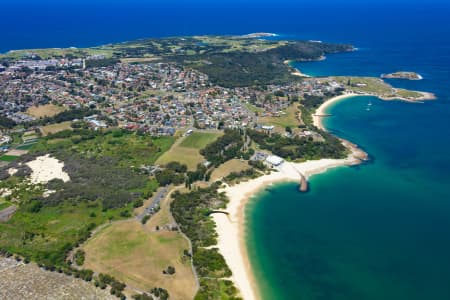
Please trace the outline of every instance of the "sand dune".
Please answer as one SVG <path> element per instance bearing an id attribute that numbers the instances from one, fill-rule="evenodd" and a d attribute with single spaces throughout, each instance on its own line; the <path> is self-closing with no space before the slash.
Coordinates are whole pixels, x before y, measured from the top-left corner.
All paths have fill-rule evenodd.
<path id="1" fill-rule="evenodd" d="M 34 160 L 27 163 L 28 166 L 32 169 L 32 173 L 30 177 L 31 182 L 35 184 L 40 183 L 46 183 L 54 179 L 60 179 L 66 182 L 70 180 L 69 176 L 64 170 L 63 172 L 64 163 L 54 158 L 47 154 L 48 155 L 38 157 Z"/>

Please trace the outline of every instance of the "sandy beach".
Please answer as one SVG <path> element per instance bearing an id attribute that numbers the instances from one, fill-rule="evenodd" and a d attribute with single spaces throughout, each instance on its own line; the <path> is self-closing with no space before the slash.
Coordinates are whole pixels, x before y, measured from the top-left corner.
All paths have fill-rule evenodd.
<path id="1" fill-rule="evenodd" d="M 307 179 L 312 175 L 324 172 L 329 169 L 341 166 L 358 164 L 368 159 L 368 155 L 356 145 L 346 140 L 341 139 L 342 143 L 349 151 L 348 157 L 344 159 L 324 159 L 299 163 L 285 162 L 280 166 L 276 172 L 245 182 L 232 186 L 225 187 L 222 191 L 226 193 L 230 201 L 225 211 L 229 214 L 213 214 L 213 218 L 216 224 L 216 229 L 219 236 L 218 241 L 218 247 L 220 252 L 224 257 L 233 274 L 231 278 L 240 291 L 242 297 L 246 300 L 260 299 L 258 292 L 257 284 L 252 270 L 247 252 L 245 237 L 245 205 L 251 197 L 255 195 L 260 190 L 273 183 L 290 181 L 299 183 L 303 174 Z M 346 94 L 334 97 L 324 102 L 316 111 L 313 116 L 314 125 L 322 130 L 326 130 L 322 123 L 322 119 L 327 116 L 326 111 L 331 105 L 350 97 L 359 96 L 369 96 L 365 94 L 346 93 Z M 426 97 L 432 97 L 431 93 L 423 96 Z"/>
<path id="2" fill-rule="evenodd" d="M 324 172 L 331 168 L 348 165 L 356 165 L 367 159 L 367 154 L 349 141 L 341 139 L 342 143 L 346 146 L 350 153 L 346 159 L 325 159 L 310 161 L 299 163 L 285 162 L 278 168 L 276 172 L 245 182 L 232 186 L 228 186 L 222 190 L 228 197 L 230 201 L 225 211 L 229 214 L 212 214 L 213 218 L 216 224 L 216 229 L 219 236 L 218 241 L 218 247 L 220 252 L 224 257 L 233 274 L 232 279 L 240 291 L 242 297 L 246 300 L 260 299 L 255 279 L 253 275 L 246 247 L 245 238 L 245 205 L 249 199 L 266 186 L 278 182 L 300 182 L 302 174 L 307 179 L 312 175 Z M 358 94 L 349 93 L 334 97 L 326 101 L 318 108 L 313 116 L 314 125 L 322 130 L 326 130 L 323 126 L 321 120 L 326 110 L 330 105 L 350 97 L 357 96 L 362 96 Z"/>
<path id="3" fill-rule="evenodd" d="M 352 93 L 347 93 L 342 95 L 341 95 L 331 98 L 323 103 L 316 111 L 313 115 L 313 125 L 322 130 L 326 130 L 322 124 L 321 120 L 325 115 L 326 117 L 326 109 L 333 104 L 348 98 L 350 97 L 359 96 L 366 96 L 364 95 Z"/>
<path id="4" fill-rule="evenodd" d="M 290 74 L 292 75 L 302 77 L 309 78 L 313 77 L 311 76 L 303 73 L 297 68 L 293 68 L 296 70 Z M 292 61 L 290 60 L 285 60 L 284 63 L 285 64 L 291 67 L 292 69 L 293 67 L 291 65 Z"/>
<path id="5" fill-rule="evenodd" d="M 367 154 L 355 145 L 346 140 L 342 140 L 343 144 L 348 148 L 350 153 L 346 159 L 324 159 L 304 162 L 300 163 L 284 162 L 276 171 L 258 178 L 232 186 L 225 187 L 222 191 L 226 193 L 230 201 L 225 211 L 229 214 L 212 214 L 213 218 L 216 224 L 216 228 L 218 235 L 218 247 L 220 252 L 224 257 L 233 274 L 231 278 L 240 291 L 242 297 L 246 300 L 260 299 L 255 279 L 251 267 L 246 247 L 245 238 L 245 205 L 249 199 L 266 186 L 278 182 L 300 182 L 302 174 L 307 179 L 312 175 L 324 172 L 329 169 L 341 166 L 358 164 L 367 159 Z M 341 96 L 335 97 L 323 103 L 315 113 L 314 122 L 315 126 L 323 129 L 319 115 L 323 115 L 327 107 L 336 102 L 357 94 L 347 94 Z"/>
<path id="6" fill-rule="evenodd" d="M 228 216 L 224 214 L 214 214 L 213 218 L 216 224 L 216 229 L 219 236 L 218 243 L 218 247 L 220 252 L 224 257 L 228 265 L 233 272 L 232 279 L 240 291 L 243 298 L 247 300 L 259 299 L 258 293 L 247 253 L 245 241 L 245 224 L 244 207 L 248 200 L 260 190 L 270 184 L 277 182 L 300 182 L 301 177 L 300 173 L 308 178 L 312 175 L 324 172 L 328 169 L 345 165 L 355 165 L 362 161 L 358 158 L 361 154 L 352 152 L 346 159 L 324 159 L 299 163 L 285 162 L 276 172 L 236 185 L 227 187 L 222 190 L 229 197 L 230 201 L 227 207 Z"/>

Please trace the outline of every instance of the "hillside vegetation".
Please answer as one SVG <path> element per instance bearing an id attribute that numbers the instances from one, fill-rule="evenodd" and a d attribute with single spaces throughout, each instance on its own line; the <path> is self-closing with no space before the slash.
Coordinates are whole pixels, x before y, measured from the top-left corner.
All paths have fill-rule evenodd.
<path id="1" fill-rule="evenodd" d="M 71 249 L 88 238 L 93 229 L 105 222 L 130 217 L 134 205 L 149 197 L 158 186 L 158 182 L 140 174 L 139 164 L 151 164 L 172 145 L 173 138 L 153 138 L 146 136 L 141 136 L 121 131 L 96 132 L 88 130 L 61 131 L 43 138 L 31 149 L 31 153 L 22 157 L 11 165 L 0 170 L 4 179 L 0 182 L 0 187 L 12 190 L 12 194 L 6 199 L 18 204 L 18 210 L 8 222 L 0 224 L 0 248 L 23 256 L 48 266 L 67 267 L 66 256 Z M 25 179 L 31 173 L 24 163 L 44 153 L 49 153 L 65 163 L 64 169 L 72 180 L 65 182 L 56 179 L 44 184 L 29 186 Z M 8 175 L 7 168 L 16 167 L 19 171 L 13 176 Z M 54 190 L 48 195 L 44 195 L 45 190 Z"/>

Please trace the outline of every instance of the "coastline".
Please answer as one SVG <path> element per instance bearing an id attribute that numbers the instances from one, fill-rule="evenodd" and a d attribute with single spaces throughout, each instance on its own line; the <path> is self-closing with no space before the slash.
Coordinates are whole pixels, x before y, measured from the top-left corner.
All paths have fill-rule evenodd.
<path id="1" fill-rule="evenodd" d="M 356 165 L 368 160 L 368 154 L 349 141 L 340 138 L 341 143 L 350 151 L 346 159 L 324 159 L 302 162 L 303 163 L 284 162 L 275 172 L 232 186 L 227 186 L 221 190 L 230 200 L 225 210 L 228 214 L 212 214 L 218 236 L 218 248 L 232 272 L 231 279 L 235 284 L 244 300 L 260 299 L 258 286 L 251 265 L 247 250 L 245 230 L 245 206 L 251 198 L 268 185 L 280 182 L 300 182 L 303 175 L 306 179 L 313 175 L 325 172 L 329 169 L 343 166 Z M 373 96 L 385 101 L 396 100 L 411 102 L 418 102 L 435 99 L 435 95 L 431 93 L 421 92 L 422 97 L 413 99 L 398 97 L 386 97 L 365 93 L 357 93 L 348 90 L 345 94 L 330 98 L 320 105 L 313 115 L 313 125 L 324 131 L 327 131 L 322 122 L 323 117 L 329 116 L 325 111 L 333 104 L 352 97 Z M 305 77 L 311 77 L 298 70 L 293 75 Z M 285 61 L 290 67 L 290 61 Z"/>
<path id="2" fill-rule="evenodd" d="M 334 97 L 329 99 L 320 105 L 319 107 L 312 116 L 313 118 L 313 125 L 320 129 L 324 131 L 326 131 L 326 129 L 323 125 L 321 120 L 323 116 L 326 116 L 326 109 L 330 107 L 333 104 L 339 102 L 348 98 L 359 96 L 369 96 L 364 94 L 349 93 L 345 93 L 345 94 Z"/>
<path id="3" fill-rule="evenodd" d="M 401 97 L 394 97 L 396 96 L 390 97 L 374 95 L 367 94 L 366 96 L 375 96 L 385 101 L 399 100 L 409 102 L 415 103 L 419 103 L 422 101 L 432 100 L 436 100 L 437 98 L 435 94 L 429 92 L 415 91 L 413 91 L 419 93 L 423 96 L 416 98 L 413 99 Z"/>
<path id="4" fill-rule="evenodd" d="M 295 68 L 290 64 L 294 61 L 290 60 L 285 60 L 284 63 L 285 64 L 290 67 L 296 70 L 293 72 L 291 72 L 291 75 L 307 78 L 312 78 L 312 76 L 302 73 L 298 68 Z"/>
<path id="5" fill-rule="evenodd" d="M 308 178 L 313 175 L 325 172 L 327 169 L 348 165 L 355 165 L 362 162 L 361 151 L 349 143 L 345 146 L 352 148 L 352 151 L 346 159 L 325 159 L 310 161 L 299 163 L 285 162 L 276 172 L 245 182 L 232 186 L 228 186 L 219 191 L 224 192 L 230 200 L 225 211 L 229 214 L 213 214 L 212 216 L 216 226 L 216 230 L 218 234 L 218 242 L 217 246 L 220 252 L 224 257 L 226 262 L 233 274 L 231 279 L 240 291 L 241 296 L 246 300 L 251 300 L 260 299 L 256 281 L 251 266 L 247 250 L 245 237 L 245 206 L 251 198 L 268 185 L 280 182 L 300 182 L 301 174 Z"/>
<path id="6" fill-rule="evenodd" d="M 343 159 L 324 159 L 308 161 L 300 163 L 285 162 L 274 172 L 262 176 L 233 186 L 227 186 L 219 191 L 225 192 L 230 201 L 224 211 L 229 214 L 213 214 L 212 217 L 216 225 L 216 231 L 218 234 L 218 242 L 217 247 L 224 258 L 232 273 L 231 279 L 235 284 L 244 300 L 250 300 L 261 299 L 257 283 L 251 265 L 247 250 L 245 228 L 245 206 L 251 198 L 268 185 L 280 182 L 295 182 L 299 183 L 303 175 L 307 179 L 313 175 L 325 172 L 329 169 L 344 166 L 356 165 L 367 159 L 367 154 L 355 145 L 348 141 L 341 139 L 342 143 L 349 151 L 349 155 Z M 332 98 L 324 102 L 318 109 L 314 115 L 314 124 L 325 131 L 319 115 L 323 114 L 327 107 L 334 103 L 356 95 L 358 94 L 347 94 Z"/>
<path id="7" fill-rule="evenodd" d="M 343 100 L 353 97 L 376 97 L 384 101 L 403 101 L 413 103 L 422 103 L 422 101 L 435 100 L 436 96 L 432 93 L 427 92 L 415 91 L 423 96 L 421 97 L 412 99 L 401 97 L 389 97 L 367 93 L 363 93 L 345 92 L 344 94 L 337 96 L 331 98 L 322 103 L 312 116 L 313 118 L 313 125 L 322 130 L 327 131 L 323 125 L 321 121 L 323 117 L 328 117 L 326 110 L 332 105 Z M 348 141 L 341 139 L 345 146 L 345 143 L 349 143 Z"/>

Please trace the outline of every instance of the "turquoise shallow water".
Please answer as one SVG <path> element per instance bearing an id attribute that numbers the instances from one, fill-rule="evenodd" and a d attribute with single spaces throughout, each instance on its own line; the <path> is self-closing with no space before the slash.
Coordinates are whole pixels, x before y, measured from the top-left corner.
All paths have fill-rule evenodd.
<path id="1" fill-rule="evenodd" d="M 250 259 L 264 299 L 341 299 L 345 300 L 376 299 L 450 299 L 450 112 L 448 84 L 449 57 L 443 41 L 439 55 L 422 57 L 402 56 L 402 51 L 408 52 L 410 46 L 393 50 L 388 46 L 350 54 L 336 55 L 323 62 L 298 64 L 302 71 L 316 75 L 348 74 L 373 76 L 388 70 L 414 70 L 426 75 L 422 82 L 390 81 L 397 86 L 435 92 L 439 100 L 422 104 L 382 101 L 373 97 L 356 97 L 337 103 L 328 110 L 334 116 L 325 120 L 325 126 L 333 133 L 356 143 L 368 152 L 371 158 L 370 162 L 354 167 L 341 167 L 313 177 L 311 181 L 311 191 L 305 194 L 298 192 L 296 184 L 287 183 L 270 186 L 251 200 L 246 208 L 247 224 L 247 242 Z M 372 103 L 371 110 L 366 110 L 368 102 Z"/>

